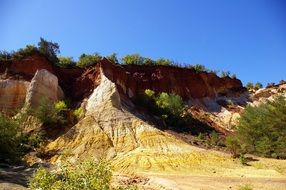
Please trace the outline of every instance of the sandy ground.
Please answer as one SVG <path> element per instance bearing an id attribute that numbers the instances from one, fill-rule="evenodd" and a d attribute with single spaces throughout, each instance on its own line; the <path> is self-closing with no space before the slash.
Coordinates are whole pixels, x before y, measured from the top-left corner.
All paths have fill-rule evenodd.
<path id="1" fill-rule="evenodd" d="M 169 185 L 164 189 L 175 190 L 231 190 L 238 190 L 240 186 L 248 184 L 255 190 L 286 190 L 286 178 L 268 178 L 234 177 L 220 177 L 198 176 L 186 176 L 164 175 L 157 175 L 153 176 L 150 176 L 151 180 L 155 183 L 159 184 L 164 187 L 164 184 Z M 161 180 L 161 185 L 160 183 Z"/>

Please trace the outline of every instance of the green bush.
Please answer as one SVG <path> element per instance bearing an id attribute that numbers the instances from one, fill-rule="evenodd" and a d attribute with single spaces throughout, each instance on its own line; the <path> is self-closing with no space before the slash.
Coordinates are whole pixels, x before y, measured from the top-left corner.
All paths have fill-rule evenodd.
<path id="1" fill-rule="evenodd" d="M 240 185 L 238 189 L 239 190 L 253 190 L 253 189 L 252 185 L 248 184 L 244 184 L 246 185 Z"/>
<path id="2" fill-rule="evenodd" d="M 264 86 L 260 83 L 258 82 L 254 85 L 254 89 L 257 90 L 263 87 Z"/>
<path id="3" fill-rule="evenodd" d="M 172 61 L 168 59 L 161 58 L 157 60 L 156 61 L 156 65 L 172 65 Z"/>
<path id="4" fill-rule="evenodd" d="M 286 102 L 285 97 L 280 97 L 274 98 L 274 101 L 268 101 L 256 107 L 249 106 L 245 109 L 240 118 L 237 126 L 237 130 L 235 134 L 227 138 L 227 147 L 234 152 L 243 154 L 248 153 L 256 154 L 260 156 L 270 157 L 277 158 L 286 158 L 286 106 Z"/>
<path id="5" fill-rule="evenodd" d="M 48 41 L 43 38 L 40 38 L 40 42 L 38 44 L 38 48 L 37 48 L 39 52 L 47 57 L 51 62 L 55 64 L 59 62 L 58 61 L 57 54 L 60 53 L 59 47 L 58 43 L 52 42 L 53 41 Z"/>
<path id="6" fill-rule="evenodd" d="M 12 58 L 12 54 L 6 51 L 0 51 L 0 63 L 2 61 L 6 61 L 11 59 Z"/>
<path id="7" fill-rule="evenodd" d="M 72 57 L 68 57 L 60 56 L 59 58 L 58 56 L 59 62 L 58 61 L 57 66 L 64 68 L 74 67 L 76 64 L 76 63 L 73 59 Z"/>
<path id="8" fill-rule="evenodd" d="M 155 102 L 159 109 L 165 110 L 165 112 L 170 113 L 174 115 L 181 115 L 182 112 L 184 107 L 184 103 L 181 97 L 177 95 L 172 93 L 170 94 L 163 92 L 162 92 L 155 98 Z"/>
<path id="9" fill-rule="evenodd" d="M 208 70 L 204 65 L 198 64 L 194 64 L 196 65 L 190 65 L 189 68 L 193 69 L 198 73 L 203 72 L 207 72 Z"/>
<path id="10" fill-rule="evenodd" d="M 21 48 L 17 51 L 13 53 L 12 54 L 12 59 L 20 59 L 26 56 L 28 56 L 36 52 L 38 52 L 38 48 L 33 45 L 26 45 L 26 47 L 25 48 Z"/>
<path id="11" fill-rule="evenodd" d="M 102 56 L 101 58 L 100 54 L 96 53 L 92 54 L 82 54 L 79 58 L 78 63 L 77 61 L 77 66 L 81 67 L 85 67 L 98 62 L 100 59 L 101 61 Z"/>
<path id="12" fill-rule="evenodd" d="M 21 131 L 19 128 L 19 124 L 11 119 L 5 116 L 0 114 L 0 155 L 5 157 L 6 158 L 13 159 L 19 154 L 19 150 L 22 137 Z"/>
<path id="13" fill-rule="evenodd" d="M 254 87 L 253 83 L 249 82 L 246 84 L 246 88 L 249 89 L 247 90 L 254 89 Z"/>
<path id="14" fill-rule="evenodd" d="M 116 64 L 120 63 L 119 62 L 117 56 L 117 54 L 115 53 L 113 53 L 105 58 L 109 59 L 108 60 Z"/>
<path id="15" fill-rule="evenodd" d="M 66 122 L 65 118 L 64 117 L 61 112 L 65 107 L 66 109 L 66 104 L 62 101 L 54 103 L 54 104 L 45 99 L 42 99 L 39 101 L 39 105 L 33 110 L 31 110 L 32 114 L 33 115 L 39 119 L 42 123 L 47 125 L 54 124 L 62 124 Z"/>
<path id="16" fill-rule="evenodd" d="M 77 117 L 78 118 L 80 118 L 83 114 L 83 108 L 80 107 L 78 108 L 73 111 L 73 115 Z"/>
<path id="17" fill-rule="evenodd" d="M 127 188 L 118 187 L 114 188 L 111 185 L 112 174 L 110 164 L 105 161 L 94 162 L 90 161 L 84 161 L 74 165 L 69 163 L 64 165 L 59 173 L 55 173 L 47 170 L 43 168 L 39 168 L 32 176 L 29 182 L 30 189 L 53 190 L 61 189 L 76 190 L 101 190 L 124 189 L 129 189 Z"/>
<path id="18" fill-rule="evenodd" d="M 138 54 L 129 54 L 122 58 L 122 63 L 126 65 L 134 64 L 139 65 L 143 65 L 144 63 L 144 58 Z"/>
<path id="19" fill-rule="evenodd" d="M 64 110 L 67 109 L 67 105 L 66 105 L 65 101 L 59 101 L 54 104 L 54 105 L 56 112 L 59 112 Z"/>

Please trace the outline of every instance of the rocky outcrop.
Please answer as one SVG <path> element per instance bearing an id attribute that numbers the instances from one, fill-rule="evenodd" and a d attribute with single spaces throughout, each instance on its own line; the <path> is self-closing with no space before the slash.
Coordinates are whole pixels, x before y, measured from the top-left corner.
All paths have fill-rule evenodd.
<path id="1" fill-rule="evenodd" d="M 36 107 L 42 100 L 52 102 L 54 102 L 58 100 L 63 99 L 64 95 L 63 90 L 59 87 L 58 82 L 58 78 L 54 75 L 49 72 L 49 71 L 42 69 L 43 70 L 38 70 L 33 78 L 27 91 L 26 102 L 28 106 L 32 107 Z"/>
<path id="2" fill-rule="evenodd" d="M 30 83 L 26 81 L 8 79 L 4 80 L 0 80 L 0 111 L 7 112 L 16 111 L 14 110 L 20 109 L 23 105 L 25 101 L 26 96 L 26 92 L 28 88 Z"/>
<path id="3" fill-rule="evenodd" d="M 105 75 L 118 86 L 119 90 L 130 98 L 136 98 L 138 95 L 143 93 L 145 89 L 150 89 L 156 92 L 161 92 L 176 93 L 186 100 L 208 97 L 215 97 L 221 94 L 225 95 L 230 92 L 241 91 L 245 91 L 240 80 L 227 77 L 221 78 L 212 73 L 208 73 L 204 72 L 200 73 L 196 73 L 194 69 L 179 68 L 168 66 L 150 66 L 128 65 L 116 65 L 110 62 L 106 59 L 101 60 L 101 67 Z"/>
<path id="4" fill-rule="evenodd" d="M 121 102 L 120 96 L 115 84 L 102 74 L 101 77 L 101 83 L 93 92 L 87 102 L 86 109 L 86 116 L 73 127 L 65 134 L 48 145 L 49 151 L 58 153 L 50 160 L 53 162 L 59 161 L 66 157 L 72 160 L 81 159 L 88 157 L 92 157 L 96 159 L 104 157 L 109 158 L 113 158 L 115 167 L 122 170 L 138 167 L 138 169 L 155 168 L 162 167 L 164 168 L 175 169 L 177 164 L 181 161 L 187 161 L 187 155 L 198 148 L 191 147 L 186 143 L 167 133 L 160 130 L 135 116 L 125 109 Z M 160 160 L 170 155 L 174 156 L 171 158 L 179 160 L 172 163 L 161 163 L 158 167 Z M 134 158 L 141 164 L 136 164 Z M 153 160 L 148 160 L 152 157 Z"/>

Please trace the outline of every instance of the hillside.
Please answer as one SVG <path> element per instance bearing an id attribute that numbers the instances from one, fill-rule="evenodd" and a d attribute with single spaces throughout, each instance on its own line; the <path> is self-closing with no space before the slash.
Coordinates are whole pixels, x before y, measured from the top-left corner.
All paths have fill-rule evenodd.
<path id="1" fill-rule="evenodd" d="M 24 105 L 35 109 L 40 103 L 40 99 L 44 97 L 51 103 L 65 99 L 69 99 L 73 108 L 81 107 L 83 111 L 79 120 L 70 123 L 62 128 L 47 129 L 48 139 L 41 149 L 41 155 L 30 153 L 25 156 L 25 161 L 30 165 L 38 163 L 60 164 L 67 160 L 74 162 L 90 157 L 95 160 L 102 158 L 110 160 L 113 167 L 118 175 L 125 175 L 136 174 L 150 177 L 150 187 L 156 189 L 159 182 L 153 179 L 152 176 L 169 179 L 173 175 L 189 177 L 199 176 L 245 178 L 252 179 L 254 184 L 258 182 L 251 178 L 272 179 L 277 179 L 285 182 L 286 161 L 282 160 L 254 157 L 247 165 L 242 165 L 238 159 L 234 159 L 224 148 L 198 139 L 199 134 L 215 132 L 222 139 L 234 131 L 233 127 L 246 105 L 257 105 L 266 100 L 278 95 L 286 95 L 286 84 L 277 85 L 251 92 L 244 88 L 239 79 L 227 77 L 219 77 L 213 73 L 203 72 L 197 72 L 193 69 L 181 68 L 170 66 L 154 66 L 122 65 L 116 64 L 104 58 L 97 62 L 85 68 L 60 68 L 51 63 L 45 56 L 36 53 L 15 61 L 1 62 L 0 73 L 0 111 L 10 115 Z M 182 129 L 167 125 L 158 116 L 154 115 L 141 105 L 137 103 L 139 98 L 143 95 L 146 89 L 152 90 L 157 94 L 162 92 L 173 93 L 181 97 L 185 103 L 185 110 L 184 114 L 192 116 L 194 122 Z M 33 131 L 47 130 L 42 124 L 34 124 Z M 278 184 L 275 189 L 283 189 L 283 185 Z M 161 182 L 167 187 L 169 182 Z M 238 182 L 228 184 L 232 186 Z M 266 186 L 271 190 L 271 185 Z"/>

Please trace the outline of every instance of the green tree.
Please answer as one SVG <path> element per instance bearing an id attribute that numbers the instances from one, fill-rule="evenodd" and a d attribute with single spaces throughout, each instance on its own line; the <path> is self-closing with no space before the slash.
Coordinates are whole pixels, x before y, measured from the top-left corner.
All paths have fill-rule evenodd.
<path id="1" fill-rule="evenodd" d="M 108 60 L 116 64 L 120 63 L 119 62 L 117 56 L 117 54 L 115 53 L 113 53 L 105 58 L 109 59 Z"/>
<path id="2" fill-rule="evenodd" d="M 208 70 L 204 65 L 198 64 L 193 65 L 189 66 L 189 68 L 193 69 L 198 73 L 203 72 L 207 72 Z"/>
<path id="3" fill-rule="evenodd" d="M 96 53 L 92 54 L 83 54 L 79 57 L 79 61 L 77 62 L 77 66 L 81 67 L 85 67 L 95 63 L 99 62 L 102 58 L 99 53 Z"/>
<path id="4" fill-rule="evenodd" d="M 129 54 L 122 58 L 122 63 L 126 65 L 134 64 L 137 65 L 143 65 L 144 63 L 144 58 L 138 54 Z"/>
<path id="5" fill-rule="evenodd" d="M 251 153 L 256 154 L 262 156 L 278 158 L 286 158 L 286 106 L 286 102 L 285 97 L 278 97 L 273 101 L 268 101 L 256 107 L 249 106 L 245 109 L 240 118 L 237 127 L 237 131 L 233 136 L 229 137 L 231 142 L 232 143 L 227 143 L 229 148 L 236 152 L 245 153 Z"/>
<path id="6" fill-rule="evenodd" d="M 0 114 L 0 155 L 4 156 L 4 158 L 7 158 L 14 159 L 17 155 L 18 157 L 20 145 L 21 139 L 21 131 L 19 128 L 19 124 L 13 120 L 5 116 Z"/>
<path id="7" fill-rule="evenodd" d="M 249 82 L 246 84 L 246 88 L 249 90 L 254 88 L 254 87 L 253 83 Z"/>
<path id="8" fill-rule="evenodd" d="M 67 57 L 61 56 L 57 58 L 59 59 L 59 61 L 57 65 L 60 67 L 66 68 L 70 67 L 74 67 L 76 64 L 76 63 L 73 59 L 72 57 Z"/>
<path id="9" fill-rule="evenodd" d="M 156 105 L 160 108 L 166 110 L 166 111 L 175 115 L 179 115 L 181 114 L 184 107 L 184 103 L 181 97 L 177 95 L 172 93 L 170 94 L 163 92 L 162 94 L 161 92 L 159 96 L 155 98 Z"/>
<path id="10" fill-rule="evenodd" d="M 257 82 L 254 86 L 253 88 L 256 90 L 257 90 L 263 87 L 263 85 L 259 82 Z"/>
<path id="11" fill-rule="evenodd" d="M 156 60 L 156 65 L 172 65 L 172 61 L 168 59 L 161 58 Z"/>
<path id="12" fill-rule="evenodd" d="M 53 42 L 45 40 L 46 39 L 40 38 L 40 42 L 38 44 L 38 49 L 41 54 L 42 52 L 42 54 L 47 56 L 47 57 L 51 62 L 56 63 L 58 62 L 57 54 L 60 53 L 59 47 L 58 43 Z"/>

